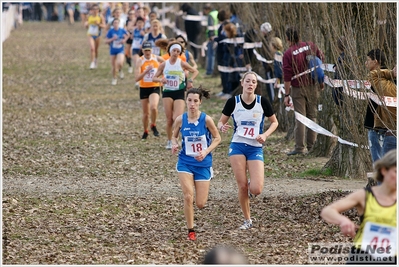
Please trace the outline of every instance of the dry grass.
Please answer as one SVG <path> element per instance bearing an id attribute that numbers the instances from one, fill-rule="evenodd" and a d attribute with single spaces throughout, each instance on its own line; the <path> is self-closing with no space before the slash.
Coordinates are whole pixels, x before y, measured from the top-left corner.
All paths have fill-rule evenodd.
<path id="1" fill-rule="evenodd" d="M 89 71 L 89 50 L 84 29 L 79 25 L 44 23 L 26 23 L 14 32 L 3 45 L 3 264 L 179 264 L 198 263 L 206 250 L 217 244 L 231 244 L 247 255 L 251 264 L 296 264 L 307 263 L 307 242 L 345 240 L 337 234 L 337 228 L 327 226 L 319 217 L 320 208 L 327 203 L 347 193 L 341 192 L 319 192 L 331 189 L 356 189 L 364 182 L 343 180 L 332 177 L 300 177 L 306 169 L 321 169 L 326 159 L 303 157 L 288 158 L 285 154 L 294 144 L 285 141 L 283 132 L 274 134 L 265 150 L 267 180 L 264 194 L 253 202 L 252 215 L 257 222 L 255 228 L 249 232 L 236 230 L 242 218 L 237 199 L 234 179 L 226 156 L 230 135 L 223 136 L 223 141 L 214 154 L 215 179 L 212 183 L 209 202 L 204 210 L 196 211 L 196 223 L 199 234 L 198 242 L 187 242 L 180 187 L 174 169 L 176 158 L 165 149 L 164 116 L 161 103 L 158 126 L 161 138 L 150 137 L 146 142 L 142 142 L 141 109 L 133 77 L 125 71 L 126 78 L 116 86 L 112 86 L 107 46 L 102 43 L 98 69 Z M 224 102 L 213 98 L 204 102 L 202 109 L 218 121 Z M 197 80 L 215 93 L 220 90 L 218 78 Z"/>

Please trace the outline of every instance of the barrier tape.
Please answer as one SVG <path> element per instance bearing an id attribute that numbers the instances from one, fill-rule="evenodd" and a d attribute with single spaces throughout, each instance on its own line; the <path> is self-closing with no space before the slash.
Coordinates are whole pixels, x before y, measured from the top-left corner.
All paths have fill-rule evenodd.
<path id="1" fill-rule="evenodd" d="M 243 67 L 231 67 L 218 65 L 218 70 L 221 72 L 225 73 L 240 72 L 246 72 L 247 70 L 247 68 Z"/>
<path id="2" fill-rule="evenodd" d="M 295 118 L 300 122 L 310 129 L 317 133 L 325 135 L 330 137 L 337 138 L 339 143 L 357 147 L 358 147 L 358 145 L 352 142 L 347 141 L 335 135 L 329 131 L 319 125 L 313 121 L 309 119 L 303 115 L 295 111 Z"/>
<path id="3" fill-rule="evenodd" d="M 332 87 L 342 87 L 349 86 L 350 88 L 357 89 L 361 89 L 365 88 L 367 89 L 371 89 L 371 83 L 367 80 L 344 80 L 331 79 L 330 77 L 326 76 L 324 78 L 324 83 Z"/>
<path id="4" fill-rule="evenodd" d="M 253 50 L 255 56 L 258 61 L 261 61 L 266 63 L 269 64 L 273 63 L 275 59 L 275 61 L 282 63 L 282 58 L 284 58 L 280 55 L 275 54 L 274 56 L 274 60 L 270 60 L 267 60 L 263 57 L 255 50 Z"/>
<path id="5" fill-rule="evenodd" d="M 244 42 L 243 48 L 246 49 L 260 48 L 262 47 L 262 43 L 260 42 L 248 43 L 250 42 Z"/>
<path id="6" fill-rule="evenodd" d="M 381 97 L 376 94 L 372 92 L 364 92 L 353 89 L 363 89 L 361 88 L 371 89 L 371 83 L 366 80 L 362 81 L 354 80 L 350 80 L 344 81 L 340 80 L 332 79 L 326 76 L 324 78 L 324 83 L 332 87 L 342 87 L 345 94 L 354 98 L 361 100 L 366 100 L 370 99 L 379 105 L 384 105 L 388 107 L 397 107 L 397 97 L 385 96 Z"/>
<path id="7" fill-rule="evenodd" d="M 185 20 L 192 21 L 207 21 L 207 16 L 195 15 L 184 15 L 181 17 Z"/>

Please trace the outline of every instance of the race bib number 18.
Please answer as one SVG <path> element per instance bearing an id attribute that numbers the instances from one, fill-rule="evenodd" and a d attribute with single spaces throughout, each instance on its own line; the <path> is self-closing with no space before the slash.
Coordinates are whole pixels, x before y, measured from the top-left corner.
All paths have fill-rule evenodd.
<path id="1" fill-rule="evenodd" d="M 193 157 L 198 156 L 198 153 L 208 148 L 205 136 L 187 136 L 189 137 L 185 137 L 185 148 L 186 154 L 187 156 L 191 156 Z"/>

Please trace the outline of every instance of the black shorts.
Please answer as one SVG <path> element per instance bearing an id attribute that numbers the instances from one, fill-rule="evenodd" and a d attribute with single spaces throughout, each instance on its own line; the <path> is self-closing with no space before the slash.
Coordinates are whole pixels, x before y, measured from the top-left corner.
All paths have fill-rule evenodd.
<path id="1" fill-rule="evenodd" d="M 130 44 L 131 45 L 133 40 L 130 38 L 128 38 L 126 42 L 126 44 Z"/>
<path id="2" fill-rule="evenodd" d="M 160 87 L 154 87 L 144 88 L 140 87 L 140 99 L 148 99 L 151 94 L 153 93 L 157 93 L 159 96 L 160 92 Z"/>
<path id="3" fill-rule="evenodd" d="M 162 94 L 162 98 L 166 98 L 168 97 L 174 99 L 172 100 L 177 100 L 182 99 L 180 100 L 185 100 L 185 90 L 178 90 L 176 91 L 163 91 Z"/>

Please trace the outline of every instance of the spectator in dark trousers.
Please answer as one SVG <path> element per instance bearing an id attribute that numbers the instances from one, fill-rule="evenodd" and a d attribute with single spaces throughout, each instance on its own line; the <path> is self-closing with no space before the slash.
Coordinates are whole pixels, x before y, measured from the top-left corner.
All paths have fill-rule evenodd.
<path id="1" fill-rule="evenodd" d="M 228 15 L 226 11 L 224 10 L 219 10 L 218 15 L 218 19 L 220 23 L 220 25 L 218 29 L 218 34 L 216 38 L 214 39 L 218 44 L 216 50 L 216 57 L 217 65 L 227 67 L 229 62 L 228 60 L 223 60 L 224 58 L 224 46 L 227 44 L 220 42 L 223 40 L 227 38 L 224 29 L 224 25 L 229 22 L 228 19 Z M 229 92 L 228 85 L 228 73 L 226 72 L 220 71 L 221 82 L 223 90 L 215 95 L 218 97 L 221 97 Z"/>
<path id="2" fill-rule="evenodd" d="M 34 3 L 33 6 L 33 19 L 36 21 L 41 21 L 43 16 L 42 7 L 42 3 Z"/>
<path id="3" fill-rule="evenodd" d="M 242 37 L 237 33 L 237 29 L 234 23 L 229 22 L 224 25 L 224 30 L 227 38 L 234 40 L 234 43 L 228 43 L 224 45 L 223 60 L 225 62 L 227 62 L 227 65 L 232 68 L 242 67 L 244 66 L 243 59 L 243 44 L 235 42 L 237 37 Z M 240 81 L 241 77 L 238 71 L 229 72 L 227 77 L 227 88 L 225 94 L 220 98 L 226 100 L 232 97 L 233 91 L 240 85 Z"/>
<path id="4" fill-rule="evenodd" d="M 46 2 L 43 5 L 45 6 L 47 14 L 46 20 L 48 21 L 52 21 L 52 17 L 54 12 L 54 3 Z"/>
<path id="5" fill-rule="evenodd" d="M 187 39 L 189 43 L 191 42 L 195 44 L 198 44 L 198 37 L 201 31 L 202 26 L 200 21 L 185 20 L 184 22 L 185 30 L 187 34 Z M 181 10 L 187 14 L 185 15 L 193 15 L 198 16 L 199 12 L 189 5 L 190 4 L 185 3 L 181 6 Z M 191 51 L 192 50 L 195 61 L 197 61 L 198 57 L 198 49 L 190 44 Z"/>
<path id="6" fill-rule="evenodd" d="M 252 70 L 252 69 L 255 65 L 257 62 L 256 58 L 254 56 L 253 48 L 247 48 L 245 49 L 244 50 L 244 60 L 247 70 Z M 247 30 L 244 35 L 244 42 L 247 43 L 252 43 L 259 42 L 259 32 L 256 30 L 252 28 L 248 30 Z"/>
<path id="7" fill-rule="evenodd" d="M 274 57 L 274 53 L 271 51 L 270 47 L 270 43 L 273 36 L 272 33 L 272 27 L 270 23 L 266 22 L 261 25 L 260 30 L 260 31 L 262 35 L 261 42 L 262 40 L 262 48 L 260 49 L 260 53 L 265 59 L 269 61 L 273 61 Z M 262 62 L 263 67 L 265 71 L 265 78 L 266 80 L 274 78 L 273 69 L 273 63 L 270 63 Z M 266 83 L 266 88 L 267 94 L 269 98 L 270 103 L 274 102 L 275 95 L 274 88 L 272 83 Z"/>
<path id="8" fill-rule="evenodd" d="M 32 3 L 28 2 L 23 2 L 22 5 L 22 17 L 24 21 L 28 21 L 32 19 Z"/>
<path id="9" fill-rule="evenodd" d="M 289 44 L 289 48 L 285 52 L 283 56 L 283 71 L 285 94 L 284 102 L 286 106 L 290 106 L 290 95 L 291 95 L 294 108 L 295 111 L 313 121 L 316 121 L 317 113 L 317 103 L 319 94 L 319 90 L 324 90 L 324 83 L 319 83 L 311 78 L 311 74 L 307 74 L 296 77 L 294 77 L 308 70 L 307 55 L 314 55 L 318 57 L 323 61 L 325 56 L 313 42 L 309 42 L 300 41 L 300 36 L 297 30 L 293 27 L 289 27 L 286 31 L 286 40 Z M 309 152 L 312 149 L 317 137 L 317 133 L 308 128 L 306 133 L 306 126 L 297 120 L 295 120 L 294 137 L 295 135 L 295 149 L 286 155 L 290 155 L 305 154 L 305 138 L 306 140 L 306 147 Z"/>
<path id="10" fill-rule="evenodd" d="M 212 76 L 214 71 L 215 56 L 215 52 L 214 45 L 215 44 L 214 39 L 217 33 L 218 18 L 217 20 L 218 11 L 212 8 L 210 4 L 206 4 L 203 9 L 204 15 L 208 16 L 206 35 L 208 39 L 206 58 L 207 63 L 206 66 L 206 75 L 208 76 Z"/>
<path id="11" fill-rule="evenodd" d="M 63 22 L 65 18 L 65 4 L 63 2 L 59 2 L 58 4 L 57 2 L 57 6 L 58 20 L 59 22 Z"/>

